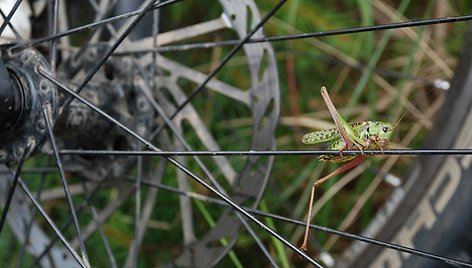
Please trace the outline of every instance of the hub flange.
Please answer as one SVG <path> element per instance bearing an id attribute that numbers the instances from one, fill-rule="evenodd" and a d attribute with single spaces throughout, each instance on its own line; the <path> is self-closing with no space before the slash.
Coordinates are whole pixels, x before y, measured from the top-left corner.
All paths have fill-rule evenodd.
<path id="1" fill-rule="evenodd" d="M 32 48 L 20 51 L 12 54 L 6 46 L 0 48 L 1 53 L 0 76 L 0 115 L 0 163 L 6 163 L 19 161 L 25 151 L 27 156 L 33 152 L 43 141 L 46 133 L 46 122 L 43 116 L 43 110 L 49 107 L 54 117 L 56 108 L 56 90 L 53 84 L 38 74 L 36 70 L 39 66 L 46 70 L 51 70 L 45 59 L 39 52 Z"/>

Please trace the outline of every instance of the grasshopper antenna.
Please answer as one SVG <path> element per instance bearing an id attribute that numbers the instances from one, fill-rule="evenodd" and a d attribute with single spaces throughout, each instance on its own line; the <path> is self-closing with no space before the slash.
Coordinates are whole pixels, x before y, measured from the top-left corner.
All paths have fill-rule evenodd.
<path id="1" fill-rule="evenodd" d="M 449 82 L 446 80 L 442 80 L 435 80 L 432 85 L 430 89 L 426 92 L 426 96 L 427 95 L 435 88 L 437 88 L 445 90 L 449 87 Z M 408 112 L 409 111 L 405 111 L 403 114 L 397 121 L 393 127 L 395 129 L 397 126 L 406 115 Z M 442 86 L 443 82 L 446 85 Z M 417 102 L 414 103 L 417 104 Z"/>

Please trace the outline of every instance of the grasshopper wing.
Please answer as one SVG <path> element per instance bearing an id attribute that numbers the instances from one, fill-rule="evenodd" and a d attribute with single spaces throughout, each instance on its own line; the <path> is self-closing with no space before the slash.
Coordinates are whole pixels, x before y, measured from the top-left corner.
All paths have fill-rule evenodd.
<path id="1" fill-rule="evenodd" d="M 333 129 L 328 129 L 320 130 L 308 133 L 304 135 L 302 139 L 302 143 L 307 144 L 314 144 L 330 142 L 340 138 L 339 132 L 335 129 L 337 128 L 331 128 Z"/>
<path id="2" fill-rule="evenodd" d="M 327 129 L 315 131 L 305 134 L 302 139 L 302 143 L 307 144 L 314 144 L 332 142 L 336 140 L 340 139 L 340 137 L 339 133 L 336 128 L 330 128 L 332 129 Z M 354 130 L 358 132 L 363 124 L 363 122 L 357 122 L 355 123 L 349 123 L 349 124 Z M 342 148 L 337 149 L 340 150 L 344 148 Z"/>

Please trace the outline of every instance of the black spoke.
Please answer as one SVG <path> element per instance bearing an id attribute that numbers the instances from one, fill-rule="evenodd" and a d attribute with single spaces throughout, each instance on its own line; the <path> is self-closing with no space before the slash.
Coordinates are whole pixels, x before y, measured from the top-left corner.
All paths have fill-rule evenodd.
<path id="1" fill-rule="evenodd" d="M 367 237 L 333 229 L 313 224 L 310 224 L 310 228 L 320 231 L 367 243 L 385 248 L 388 248 L 402 252 L 412 254 L 414 255 L 448 263 L 460 265 L 468 267 L 472 267 L 472 264 L 466 263 L 462 261 L 444 257 L 433 254 L 412 248 L 407 247 L 387 242 L 382 241 Z M 205 202 L 222 206 L 227 206 L 229 205 L 221 200 L 196 193 L 182 191 L 176 188 L 162 184 L 143 180 L 142 184 L 178 194 L 187 196 L 191 198 L 200 200 Z M 304 227 L 306 222 L 293 219 L 255 209 L 247 207 L 242 207 L 247 211 L 255 215 L 266 217 Z M 131 182 L 136 181 L 129 177 L 127 180 Z"/>
<path id="2" fill-rule="evenodd" d="M 8 211 L 9 211 L 10 205 L 13 198 L 14 193 L 16 189 L 23 165 L 26 159 L 26 157 L 28 150 L 27 148 L 23 148 L 23 150 L 21 158 L 16 170 L 14 174 L 13 180 L 9 191 L 6 200 L 1 216 L 0 221 L 0 235 L 1 235 Z"/>
<path id="3" fill-rule="evenodd" d="M 73 224 L 73 220 L 72 217 L 69 217 L 59 230 L 55 225 L 53 228 L 56 232 L 55 233 L 56 235 L 52 237 L 48 245 L 45 246 L 41 254 L 38 255 L 33 263 L 30 267 L 37 267 L 42 259 L 47 255 L 58 240 L 64 243 L 67 243 L 66 247 L 73 249 L 72 248 L 63 237 L 62 232 L 68 229 L 71 224 Z M 88 203 L 95 197 L 95 195 L 99 193 L 101 186 L 99 185 L 93 189 L 84 202 L 78 206 L 77 211 L 79 214 L 86 208 Z M 35 199 L 33 202 L 37 202 Z M 38 206 L 40 206 L 39 204 L 38 202 Z M 46 214 L 40 213 L 44 215 Z M 47 215 L 44 217 L 48 217 Z M 75 255 L 79 256 L 75 253 Z"/>
<path id="4" fill-rule="evenodd" d="M 21 247 L 18 260 L 17 267 L 23 267 L 22 264 L 24 260 L 24 255 L 26 252 L 26 248 L 30 241 L 31 230 L 34 223 L 34 220 L 38 211 L 34 210 L 31 215 L 31 217 L 29 221 L 28 222 L 25 232 L 25 237 L 23 243 L 23 247 Z M 46 175 L 46 173 L 41 173 L 40 183 L 36 192 L 35 200 L 41 200 L 41 194 L 44 186 Z M 50 161 L 49 155 L 46 159 L 46 163 L 44 164 L 48 165 Z M 57 168 L 54 169 L 57 170 Z"/>
<path id="5" fill-rule="evenodd" d="M 16 29 L 11 23 L 12 22 L 8 22 L 8 25 L 14 34 L 16 39 L 18 40 L 16 41 L 23 41 L 23 39 L 19 33 Z M 5 21 L 7 20 L 7 17 L 1 9 L 0 10 L 0 14 Z"/>
<path id="6" fill-rule="evenodd" d="M 270 42 L 276 42 L 300 39 L 315 38 L 348 34 L 352 34 L 365 32 L 380 31 L 395 29 L 416 27 L 440 24 L 468 21 L 472 20 L 472 15 L 465 15 L 461 16 L 439 18 L 409 21 L 368 26 L 356 27 L 345 29 L 321 31 L 317 32 L 303 33 L 277 36 L 257 38 L 251 38 L 246 41 L 245 44 L 252 44 Z M 195 49 L 204 49 L 223 46 L 232 46 L 237 45 L 242 41 L 238 40 L 226 40 L 224 41 L 207 42 L 175 45 L 167 45 L 154 48 L 133 50 L 116 52 L 116 55 L 127 55 L 137 53 L 158 52 L 181 51 Z"/>
<path id="7" fill-rule="evenodd" d="M 24 44 L 19 44 L 12 47 L 13 52 L 14 51 L 29 48 L 51 40 L 56 39 L 76 33 L 83 31 L 106 24 L 110 23 L 142 14 L 145 9 L 140 9 L 120 15 L 92 23 L 77 27 L 73 29 L 64 32 L 58 33 L 53 36 L 49 36 L 30 41 Z M 161 2 L 163 3 L 156 4 L 151 7 L 151 10 L 157 9 L 176 3 L 183 1 L 184 0 L 170 0 L 166 1 Z"/>
<path id="8" fill-rule="evenodd" d="M 62 161 L 58 152 L 57 145 L 53 131 L 50 117 L 50 113 L 46 108 L 43 112 L 47 127 L 50 141 L 54 154 L 59 171 L 61 180 L 66 197 L 70 212 L 74 222 L 74 225 L 77 237 L 79 239 L 80 247 L 83 258 L 86 263 L 88 263 L 88 259 L 85 246 L 80 229 L 80 225 L 78 219 L 73 202 L 69 189 L 68 183 L 63 169 Z"/>
<path id="9" fill-rule="evenodd" d="M 4 16 L 4 20 L 1 26 L 0 27 L 0 37 L 8 24 L 10 27 L 17 37 L 19 36 L 18 33 L 10 23 L 11 19 L 17 10 L 22 1 L 23 0 L 16 0 L 16 1 L 8 15 L 5 18 L 5 15 L 2 10 L 2 13 L 1 11 L 3 18 Z"/>
<path id="10" fill-rule="evenodd" d="M 54 35 L 57 33 L 58 27 L 58 23 L 59 15 L 58 17 L 59 9 L 59 0 L 55 0 L 51 1 L 48 1 L 48 12 L 53 15 L 49 17 L 50 21 L 49 22 L 50 35 Z M 49 46 L 51 71 L 53 74 L 56 72 L 57 50 L 57 39 L 52 39 Z"/>
<path id="11" fill-rule="evenodd" d="M 251 39 L 247 40 L 246 44 L 281 41 L 319 37 L 375 31 L 423 26 L 437 24 L 452 23 L 472 20 L 472 15 L 464 15 L 462 16 L 456 16 L 440 18 L 391 23 L 378 25 L 367 26 L 336 30 L 278 36 Z M 74 28 L 67 31 L 58 33 L 55 35 L 41 38 L 22 44 L 15 45 L 12 50 L 23 49 L 41 44 L 42 43 L 86 30 L 93 29 L 102 25 L 139 15 L 145 9 L 141 9 L 123 14 Z M 116 55 L 121 55 L 133 53 L 151 52 L 156 51 L 156 52 L 177 51 L 201 48 L 209 48 L 219 46 L 230 46 L 239 44 L 240 40 L 228 40 L 224 41 L 198 43 L 175 45 L 169 45 L 143 50 L 121 52 L 117 52 Z M 169 0 L 155 5 L 150 9 L 155 10 L 184 0 Z"/>
<path id="12" fill-rule="evenodd" d="M 247 212 L 225 195 L 209 185 L 202 179 L 193 173 L 191 171 L 174 159 L 170 157 L 165 157 L 169 162 L 192 178 L 194 180 L 218 196 L 239 212 L 261 227 L 271 235 L 283 243 L 298 254 L 317 267 L 321 267 L 315 260 L 311 258 L 298 248 L 284 239 L 277 233 L 255 218 Z M 110 121 L 123 130 L 140 141 L 150 149 L 156 151 L 161 151 L 159 149 L 127 127 L 95 106 L 91 103 L 62 84 L 41 68 L 38 68 L 38 72 L 55 84 L 64 91 L 72 96 L 90 108 L 98 113 L 106 119 Z"/>
<path id="13" fill-rule="evenodd" d="M 186 141 L 183 136 L 174 124 L 170 119 L 165 113 L 163 109 L 156 101 L 153 97 L 150 89 L 141 76 L 141 79 L 137 79 L 137 83 L 142 91 L 158 114 L 163 119 L 165 123 L 170 129 L 173 134 L 179 141 L 184 148 L 189 152 L 194 151 Z M 257 236 L 244 217 L 238 213 L 235 213 L 240 221 L 247 230 L 264 254 L 275 267 L 275 262 L 268 252 L 258 236 Z M 216 180 L 209 170 L 204 164 L 197 156 L 192 156 L 195 161 L 219 192 L 226 194 L 225 190 L 223 188 Z"/>
<path id="14" fill-rule="evenodd" d="M 38 68 L 38 72 L 56 85 L 66 93 L 72 96 L 105 118 L 138 140 L 148 147 L 149 150 L 159 151 L 159 149 L 149 142 L 121 123 L 88 101 L 66 86 L 61 83 L 50 74 L 46 71 L 41 68 Z"/>
<path id="15" fill-rule="evenodd" d="M 91 198 L 85 180 L 81 180 L 82 186 L 84 190 L 84 192 L 86 196 L 85 204 L 89 209 L 91 211 L 93 220 L 96 225 L 99 234 L 106 252 L 108 258 L 110 262 L 111 267 L 116 268 L 117 266 L 115 258 L 112 251 L 108 240 L 101 225 L 102 224 L 98 219 L 98 215 L 95 207 L 90 202 Z"/>
<path id="16" fill-rule="evenodd" d="M 143 158 L 138 156 L 137 161 L 137 172 L 135 184 L 135 212 L 134 235 L 134 240 L 132 244 L 131 251 L 131 259 L 133 267 L 137 267 L 138 263 L 138 252 L 140 243 L 139 236 L 140 230 L 141 208 L 141 183 L 143 174 Z"/>
<path id="17" fill-rule="evenodd" d="M 80 93 L 83 89 L 105 63 L 112 54 L 129 34 L 132 30 L 141 20 L 153 7 L 155 2 L 160 3 L 160 0 L 148 0 L 148 2 L 143 9 L 141 13 L 139 13 L 125 30 L 121 34 L 108 49 L 99 60 L 91 69 L 76 90 L 77 93 Z M 72 102 L 73 98 L 70 97 L 64 101 L 64 102 L 61 106 L 62 109 L 64 109 Z"/>
<path id="18" fill-rule="evenodd" d="M 331 150 L 267 150 L 231 151 L 157 151 L 125 150 L 121 151 L 111 150 L 93 150 L 71 149 L 64 149 L 59 151 L 60 154 L 69 155 L 105 155 L 128 156 L 210 156 L 307 156 L 330 155 L 339 155 L 339 151 Z M 461 149 L 401 149 L 377 150 L 365 150 L 362 152 L 358 150 L 349 150 L 343 151 L 343 155 L 359 155 L 363 153 L 368 156 L 371 155 L 403 155 L 407 156 L 422 155 L 472 155 L 472 149 L 463 148 Z"/>
<path id="19" fill-rule="evenodd" d="M 46 213 L 43 208 L 33 196 L 24 182 L 23 182 L 20 177 L 19 182 L 19 183 L 23 190 L 36 208 L 44 218 L 49 225 L 53 230 L 54 231 L 57 238 L 61 240 L 61 241 L 67 249 L 73 256 L 79 264 L 81 267 L 86 268 L 89 266 L 85 264 L 84 260 L 81 259 L 77 253 L 70 245 L 61 232 L 56 226 L 52 220 Z"/>
<path id="20" fill-rule="evenodd" d="M 73 55 L 76 61 L 79 57 L 83 56 L 83 54 L 90 46 L 94 46 L 91 43 L 94 37 L 98 36 L 101 34 L 103 27 L 98 27 L 101 26 L 105 26 L 101 24 L 96 27 L 93 27 L 87 37 L 81 45 L 78 52 Z M 117 0 L 115 0 L 107 6 L 105 11 L 101 12 L 95 1 L 90 0 L 89 2 L 91 3 L 95 10 L 97 14 L 96 19 L 95 17 L 94 23 L 102 22 L 106 17 L 115 7 Z M 113 26 L 109 23 L 108 23 L 104 25 L 108 28 L 111 34 L 114 34 L 113 30 L 114 30 Z"/>

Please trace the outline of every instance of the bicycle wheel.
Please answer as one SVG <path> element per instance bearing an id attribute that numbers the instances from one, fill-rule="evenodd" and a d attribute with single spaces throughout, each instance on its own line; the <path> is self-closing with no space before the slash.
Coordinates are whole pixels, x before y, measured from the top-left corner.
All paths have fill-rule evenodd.
<path id="1" fill-rule="evenodd" d="M 262 23 L 266 31 L 296 33 L 297 19 L 304 24 L 325 25 L 332 5 L 292 2 L 286 24 L 274 18 L 265 22 L 285 1 L 278 4 L 223 0 L 216 7 L 212 1 L 195 3 L 188 1 L 147 1 L 139 7 L 126 1 L 72 2 L 38 2 L 29 9 L 21 4 L 16 16 L 33 16 L 32 36 L 23 41 L 12 31 L 8 37 L 17 41 L 2 47 L 2 59 L 13 86 L 0 88 L 1 96 L 13 109 L 2 107 L 1 129 L 0 160 L 5 163 L 0 184 L 11 232 L 3 231 L 1 239 L 7 252 L 0 259 L 21 265 L 62 266 L 150 266 L 205 267 L 218 265 L 249 266 L 289 266 L 322 261 L 326 265 L 350 265 L 354 267 L 383 264 L 395 266 L 421 261 L 417 256 L 406 257 L 401 253 L 387 249 L 380 250 L 317 233 L 310 236 L 312 248 L 308 253 L 313 259 L 296 250 L 302 233 L 302 222 L 286 224 L 289 219 L 303 219 L 311 179 L 325 171 L 311 157 L 279 156 L 272 173 L 276 133 L 279 148 L 299 148 L 300 127 L 314 128 L 326 125 L 329 116 L 318 99 L 318 88 L 323 84 L 333 90 L 334 103 L 355 120 L 386 118 L 395 123 L 401 117 L 395 140 L 401 140 L 403 146 L 416 146 L 440 106 L 444 95 L 438 88 L 447 88 L 453 63 L 430 47 L 448 38 L 441 36 L 426 44 L 421 30 L 385 32 L 375 37 L 334 37 L 331 43 L 306 38 L 307 47 L 291 41 L 271 44 L 257 28 Z M 463 256 L 454 256 L 438 250 L 441 239 L 459 237 L 467 231 L 456 227 L 449 233 L 450 218 L 459 223 L 469 220 L 468 214 L 445 208 L 457 202 L 442 196 L 436 188 L 453 186 L 468 192 L 466 187 L 420 179 L 435 169 L 417 167 L 410 177 L 403 170 L 412 165 L 428 167 L 425 163 L 450 163 L 452 159 L 418 160 L 401 159 L 397 168 L 391 168 L 398 158 L 388 156 L 382 169 L 375 164 L 361 166 L 332 186 L 348 185 L 327 206 L 323 206 L 335 190 L 324 189 L 316 204 L 315 223 L 354 233 L 377 234 L 381 240 L 392 239 L 410 247 L 467 261 Z M 431 190 L 437 196 L 444 213 L 433 223 L 443 231 L 432 244 L 430 235 L 419 229 L 404 235 L 411 228 L 403 222 L 431 198 Z M 160 149 L 168 151 L 189 151 L 272 150 L 266 155 L 206 156 L 157 156 Z M 374 0 L 375 22 L 395 21 L 408 10 L 408 1 L 401 1 L 398 10 Z M 457 111 L 469 106 L 470 95 L 456 88 L 470 77 L 458 71 L 446 103 L 460 98 L 464 105 L 456 105 Z M 283 220 L 263 219 L 273 232 L 240 207 L 254 214 L 276 217 L 262 212 L 266 210 L 286 216 Z M 278 52 L 288 76 L 277 74 L 273 44 Z M 289 83 L 287 96 L 279 104 L 279 77 Z M 466 120 L 453 110 L 449 129 L 454 129 Z M 433 0 L 424 11 L 412 8 L 411 17 L 431 15 Z M 452 136 L 441 127 L 442 136 L 459 140 L 458 147 L 466 146 L 462 139 L 467 133 Z M 337 4 L 335 14 L 351 12 L 353 3 Z M 280 105 L 283 109 L 282 127 L 275 129 Z M 20 189 L 14 187 L 16 170 L 21 170 Z M 296 91 L 298 74 L 310 81 L 298 80 L 306 94 Z M 456 246 L 447 248 L 457 254 L 464 241 L 453 241 Z M 408 221 L 421 228 L 425 218 L 420 217 Z M 255 44 L 245 44 L 254 29 Z M 369 15 L 364 6 L 359 8 L 363 19 Z M 263 20 L 256 8 L 269 11 Z M 55 39 L 56 25 L 64 36 Z M 448 147 L 453 143 L 445 141 L 434 145 Z M 449 116 L 445 107 L 439 113 L 442 118 Z M 309 120 L 316 115 L 307 112 L 316 111 L 321 120 Z M 414 64 L 405 64 L 402 58 L 413 59 Z M 33 190 L 35 198 L 28 196 L 27 187 Z M 81 27 L 87 31 L 70 35 Z M 337 16 L 331 27 L 343 20 Z M 361 174 L 356 184 L 348 182 Z M 326 18 L 314 13 L 321 9 Z M 50 28 L 37 27 L 49 22 Z M 353 89 L 347 85 L 359 81 Z M 293 257 L 293 251 L 305 258 Z M 281 242 L 293 250 L 281 247 Z"/>

